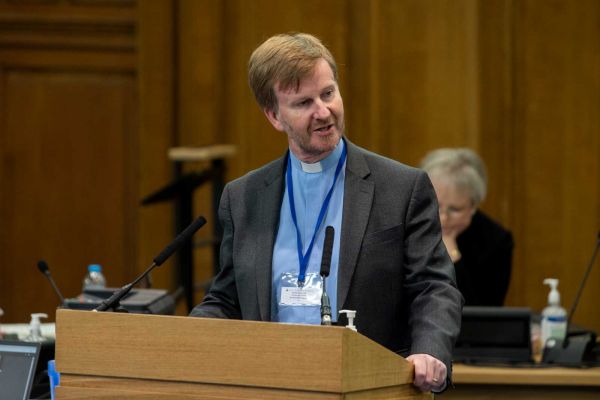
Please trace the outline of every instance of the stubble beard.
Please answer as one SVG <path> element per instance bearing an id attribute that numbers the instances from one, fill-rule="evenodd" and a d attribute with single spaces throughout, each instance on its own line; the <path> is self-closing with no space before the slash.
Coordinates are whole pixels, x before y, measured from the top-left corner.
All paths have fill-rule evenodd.
<path id="1" fill-rule="evenodd" d="M 309 162 L 319 161 L 326 157 L 321 157 L 325 154 L 327 155 L 333 151 L 341 139 L 344 133 L 344 121 L 333 120 L 332 122 L 333 126 L 331 134 L 325 137 L 316 137 L 316 145 L 314 141 L 314 135 L 311 128 L 302 134 L 299 134 L 292 130 L 290 126 L 286 126 L 288 132 L 293 132 L 291 135 L 288 133 L 288 136 L 294 144 L 296 148 L 302 152 L 301 156 L 297 154 L 295 155 L 303 161 L 307 161 L 301 158 L 305 158 L 311 161 Z"/>

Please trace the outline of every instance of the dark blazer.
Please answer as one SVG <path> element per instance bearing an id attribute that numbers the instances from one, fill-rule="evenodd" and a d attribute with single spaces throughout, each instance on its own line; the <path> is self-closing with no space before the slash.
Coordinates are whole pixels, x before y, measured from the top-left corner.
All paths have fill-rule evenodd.
<path id="1" fill-rule="evenodd" d="M 480 211 L 477 211 L 473 217 L 471 223 L 467 229 L 457 237 L 457 246 L 462 255 L 460 260 L 455 264 L 458 287 L 465 299 L 465 305 L 476 306 L 502 306 L 509 286 L 512 266 L 513 239 L 511 232 L 507 230 Z"/>
<path id="2" fill-rule="evenodd" d="M 444 362 L 450 372 L 453 345 L 460 328 L 462 297 L 455 285 L 454 268 L 442 241 L 436 196 L 428 177 L 423 171 L 403 165 L 360 148 L 346 140 L 348 148 L 345 178 L 337 299 L 341 309 L 357 310 L 356 322 L 358 331 L 391 350 L 402 354 L 427 353 Z M 224 230 L 220 259 L 221 268 L 203 302 L 192 310 L 191 316 L 230 318 L 269 321 L 271 309 L 271 276 L 273 248 L 277 232 L 285 182 L 286 155 L 228 184 L 224 190 L 218 213 Z"/>

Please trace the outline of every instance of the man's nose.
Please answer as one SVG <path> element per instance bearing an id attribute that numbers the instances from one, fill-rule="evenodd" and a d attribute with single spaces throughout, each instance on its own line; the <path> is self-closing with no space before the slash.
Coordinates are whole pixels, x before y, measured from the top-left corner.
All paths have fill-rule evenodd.
<path id="1" fill-rule="evenodd" d="M 319 99 L 315 103 L 316 108 L 312 116 L 316 119 L 326 119 L 331 115 L 331 111 L 326 103 Z"/>

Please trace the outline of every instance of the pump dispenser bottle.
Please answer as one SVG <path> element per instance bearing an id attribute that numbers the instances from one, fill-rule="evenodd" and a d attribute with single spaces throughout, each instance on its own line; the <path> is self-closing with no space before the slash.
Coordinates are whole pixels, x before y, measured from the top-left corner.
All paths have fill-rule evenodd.
<path id="1" fill-rule="evenodd" d="M 25 341 L 34 342 L 41 342 L 45 340 L 41 333 L 41 327 L 40 318 L 46 318 L 49 316 L 44 313 L 31 313 L 31 319 L 29 327 L 29 335 L 25 339 Z"/>
<path id="2" fill-rule="evenodd" d="M 567 314 L 565 309 L 560 306 L 560 295 L 557 289 L 559 281 L 558 279 L 546 278 L 542 283 L 549 285 L 551 289 L 548 296 L 548 305 L 542 310 L 541 333 L 541 342 L 542 348 L 546 347 L 547 340 L 551 338 L 561 341 L 565 339 L 567 327 Z"/>

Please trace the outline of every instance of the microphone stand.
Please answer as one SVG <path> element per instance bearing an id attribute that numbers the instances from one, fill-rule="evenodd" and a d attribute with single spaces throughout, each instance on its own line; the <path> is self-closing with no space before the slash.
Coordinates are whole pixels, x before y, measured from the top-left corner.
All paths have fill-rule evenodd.
<path id="1" fill-rule="evenodd" d="M 325 282 L 326 282 L 325 276 L 323 276 L 323 291 L 321 301 L 321 325 L 329 326 L 332 325 L 331 310 L 330 301 L 328 296 L 326 292 L 326 286 Z"/>
<path id="2" fill-rule="evenodd" d="M 65 303 L 65 300 L 57 285 L 52 276 L 49 270 L 48 264 L 44 260 L 40 260 L 37 265 L 40 272 L 44 274 L 44 276 L 48 279 L 52 286 L 54 291 L 57 295 L 60 301 L 60 307 L 63 307 Z"/>
<path id="3" fill-rule="evenodd" d="M 157 266 L 159 266 L 154 261 L 150 267 L 149 267 L 139 276 L 132 282 L 122 287 L 118 290 L 113 293 L 111 297 L 106 300 L 102 301 L 100 305 L 95 309 L 93 310 L 94 312 L 111 310 L 115 312 L 125 312 L 125 313 L 129 312 L 120 305 L 120 300 L 127 295 L 136 284 L 143 279 Z"/>
<path id="4" fill-rule="evenodd" d="M 201 216 L 199 218 L 187 227 L 184 231 L 179 234 L 175 240 L 171 243 L 154 259 L 152 264 L 139 276 L 132 282 L 115 291 L 111 297 L 103 301 L 96 309 L 92 310 L 96 312 L 111 310 L 118 312 L 127 312 L 120 304 L 120 300 L 131 291 L 131 290 L 136 284 L 147 276 L 155 267 L 159 266 L 165 261 L 186 241 L 199 229 L 206 223 L 206 219 Z"/>
<path id="5" fill-rule="evenodd" d="M 596 342 L 596 333 L 590 330 L 584 331 L 579 331 L 568 333 L 572 323 L 572 319 L 580 299 L 583 290 L 595 261 L 597 255 L 600 248 L 600 231 L 599 231 L 596 245 L 593 253 L 577 292 L 576 297 L 570 310 L 567 322 L 567 332 L 564 340 L 555 342 L 553 347 L 549 341 L 548 346 L 544 349 L 543 360 L 544 363 L 554 363 L 569 366 L 580 366 L 584 363 L 591 360 L 592 349 Z"/>
<path id="6" fill-rule="evenodd" d="M 332 322 L 330 300 L 326 291 L 326 277 L 328 277 L 330 271 L 334 237 L 334 228 L 331 226 L 327 226 L 325 230 L 325 235 L 320 273 L 323 281 L 323 287 L 321 301 L 321 325 L 330 326 Z"/>

